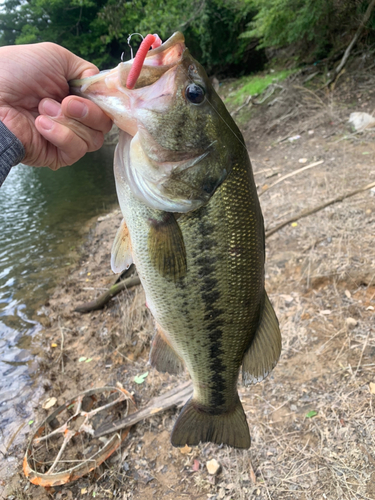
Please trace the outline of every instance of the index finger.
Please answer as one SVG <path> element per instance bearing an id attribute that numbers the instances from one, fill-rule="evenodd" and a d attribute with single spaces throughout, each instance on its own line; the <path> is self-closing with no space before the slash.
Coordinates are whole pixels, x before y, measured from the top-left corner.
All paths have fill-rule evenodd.
<path id="1" fill-rule="evenodd" d="M 66 117 L 73 118 L 89 128 L 100 131 L 104 134 L 108 133 L 112 126 L 112 120 L 94 103 L 87 99 L 76 96 L 68 96 L 61 102 L 61 111 Z"/>

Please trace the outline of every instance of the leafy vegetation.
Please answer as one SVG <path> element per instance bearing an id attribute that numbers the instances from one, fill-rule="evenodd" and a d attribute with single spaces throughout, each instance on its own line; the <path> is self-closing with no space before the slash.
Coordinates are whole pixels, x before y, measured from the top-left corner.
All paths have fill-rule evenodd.
<path id="1" fill-rule="evenodd" d="M 136 32 L 144 34 L 157 32 L 164 40 L 178 30 L 184 32 L 188 46 L 195 57 L 211 72 L 231 71 L 238 74 L 248 72 L 252 69 L 260 69 L 265 57 L 261 55 L 252 56 L 253 61 L 250 68 L 246 64 L 252 59 L 247 56 L 253 43 L 238 37 L 245 29 L 255 12 L 252 6 L 241 1 L 231 2 L 224 0 L 154 0 L 66 0 L 5 0 L 0 17 L 0 45 L 28 43 L 47 41 L 59 43 L 75 53 L 90 60 L 102 68 L 112 66 L 118 62 L 123 51 L 126 59 L 131 56 L 127 41 L 129 34 Z M 133 37 L 132 42 L 134 48 L 139 45 L 139 37 Z M 254 64 L 254 60 L 261 62 Z"/>
<path id="2" fill-rule="evenodd" d="M 249 95 L 261 94 L 270 84 L 280 82 L 284 80 L 296 70 L 289 69 L 291 70 L 283 70 L 265 75 L 252 75 L 240 78 L 238 81 L 237 89 L 230 93 L 227 99 L 228 103 L 241 105 Z"/>
<path id="3" fill-rule="evenodd" d="M 4 0 L 0 8 L 0 45 L 29 43 L 52 41 L 93 62 L 103 69 L 117 64 L 123 51 L 125 59 L 131 57 L 127 41 L 130 34 L 136 32 L 144 34 L 156 32 L 165 40 L 177 29 L 184 32 L 189 49 L 211 74 L 238 76 L 261 70 L 266 62 L 266 49 L 290 48 L 288 55 L 298 62 L 318 60 L 343 49 L 359 25 L 370 0 L 163 0 L 52 0 Z M 374 13 L 367 24 L 366 43 L 374 41 L 375 18 Z M 131 41 L 134 50 L 139 44 L 139 37 L 133 37 Z M 273 51 L 271 56 L 280 54 Z"/>
<path id="4" fill-rule="evenodd" d="M 327 57 L 331 52 L 339 50 L 348 44 L 348 41 L 359 25 L 370 0 L 246 0 L 257 13 L 249 24 L 248 29 L 241 34 L 241 38 L 260 38 L 260 47 L 267 48 L 275 48 L 292 47 L 302 60 L 313 58 L 317 59 Z M 368 41 L 374 38 L 375 16 L 373 15 L 368 24 Z"/>

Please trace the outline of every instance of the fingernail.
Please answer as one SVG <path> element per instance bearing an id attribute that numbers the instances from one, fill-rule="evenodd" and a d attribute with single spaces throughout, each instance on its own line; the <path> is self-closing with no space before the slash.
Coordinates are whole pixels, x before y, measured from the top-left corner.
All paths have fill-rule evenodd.
<path id="1" fill-rule="evenodd" d="M 43 115 L 39 117 L 39 123 L 42 128 L 47 131 L 51 130 L 52 129 L 54 125 L 54 121 L 49 118 L 46 116 Z"/>
<path id="2" fill-rule="evenodd" d="M 56 117 L 60 114 L 61 110 L 61 108 L 60 104 L 52 100 L 46 99 L 43 103 L 43 110 L 44 114 L 45 114 L 52 117 Z"/>
<path id="3" fill-rule="evenodd" d="M 88 110 L 87 106 L 81 101 L 80 101 L 76 99 L 72 99 L 68 104 L 67 110 L 69 115 L 76 118 L 82 118 L 87 114 Z"/>

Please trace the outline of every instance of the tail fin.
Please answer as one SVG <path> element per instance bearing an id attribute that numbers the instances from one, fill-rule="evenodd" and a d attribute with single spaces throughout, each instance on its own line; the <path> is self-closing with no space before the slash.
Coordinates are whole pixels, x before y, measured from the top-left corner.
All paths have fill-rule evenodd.
<path id="1" fill-rule="evenodd" d="M 190 399 L 183 408 L 174 426 L 171 437 L 171 442 L 173 446 L 180 447 L 187 445 L 197 445 L 201 442 L 212 442 L 219 445 L 223 443 L 236 448 L 249 449 L 251 441 L 249 430 L 244 411 L 241 403 L 239 399 L 235 407 L 232 411 L 218 415 L 211 415 Z"/>

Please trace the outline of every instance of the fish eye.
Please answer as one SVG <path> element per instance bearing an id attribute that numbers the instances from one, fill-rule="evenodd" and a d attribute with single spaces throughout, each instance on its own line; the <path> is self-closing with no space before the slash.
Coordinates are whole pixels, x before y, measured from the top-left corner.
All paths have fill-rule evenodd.
<path id="1" fill-rule="evenodd" d="M 189 85 L 188 85 L 185 90 L 185 95 L 188 100 L 192 103 L 195 104 L 199 104 L 203 102 L 205 98 L 205 93 L 204 89 L 200 86 L 194 83 L 193 83 Z"/>

